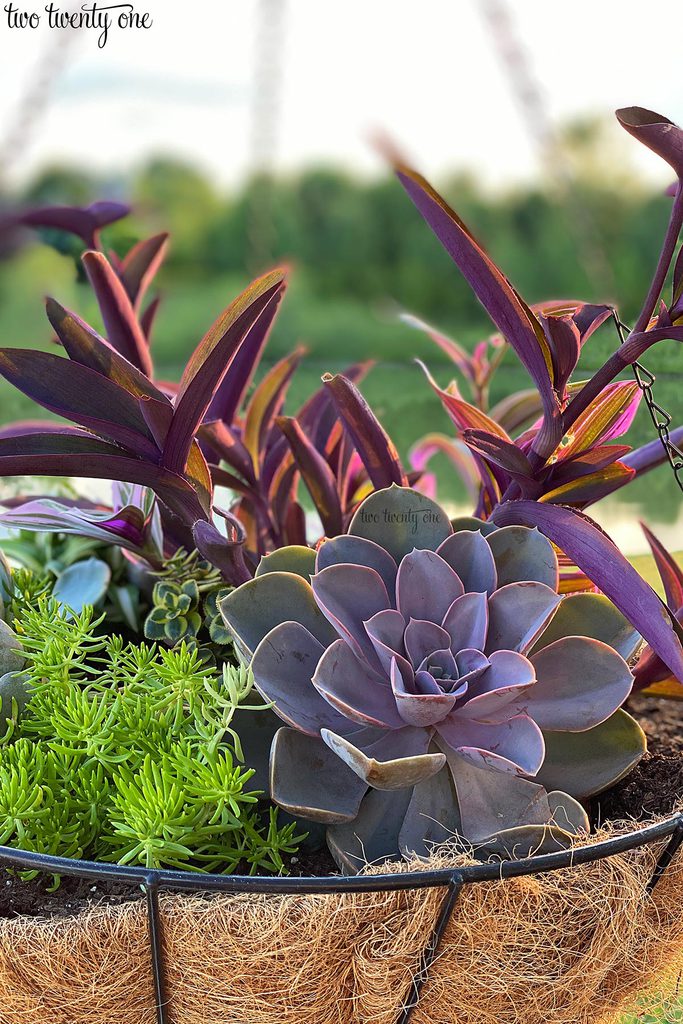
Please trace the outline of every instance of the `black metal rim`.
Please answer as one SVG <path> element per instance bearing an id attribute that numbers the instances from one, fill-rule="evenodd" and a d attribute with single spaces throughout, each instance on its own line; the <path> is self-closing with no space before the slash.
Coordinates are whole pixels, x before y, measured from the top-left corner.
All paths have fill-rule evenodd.
<path id="1" fill-rule="evenodd" d="M 65 858 L 21 851 L 15 848 L 0 846 L 0 864 L 22 870 L 35 870 L 50 874 L 117 881 L 134 885 L 147 885 L 152 879 L 160 887 L 181 891 L 221 891 L 230 893 L 295 894 L 390 891 L 445 886 L 455 876 L 463 883 L 476 883 L 545 872 L 575 866 L 618 854 L 670 836 L 675 838 L 683 828 L 683 812 L 641 828 L 592 844 L 553 853 L 514 860 L 479 863 L 455 868 L 429 869 L 407 872 L 349 876 L 301 877 L 226 875 L 177 870 L 155 869 Z"/>
<path id="2" fill-rule="evenodd" d="M 512 861 L 491 862 L 451 868 L 369 875 L 295 878 L 207 874 L 126 866 L 48 856 L 0 846 L 0 864 L 13 868 L 99 880 L 104 879 L 130 883 L 133 888 L 141 887 L 146 895 L 151 968 L 158 1024 L 173 1024 L 169 1015 L 164 957 L 163 922 L 159 910 L 159 891 L 246 893 L 281 895 L 334 894 L 443 888 L 445 892 L 433 929 L 426 942 L 416 974 L 404 999 L 397 1024 L 408 1024 L 416 1006 L 463 886 L 547 872 L 593 862 L 659 841 L 668 839 L 659 855 L 646 888 L 651 894 L 683 843 L 683 812 L 639 829 L 596 843 L 560 852 Z"/>

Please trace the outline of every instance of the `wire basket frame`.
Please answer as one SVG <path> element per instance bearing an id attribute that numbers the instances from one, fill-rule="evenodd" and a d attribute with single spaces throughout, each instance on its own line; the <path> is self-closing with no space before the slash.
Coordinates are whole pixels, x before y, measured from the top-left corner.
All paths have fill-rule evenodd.
<path id="1" fill-rule="evenodd" d="M 464 886 L 538 874 L 588 863 L 668 839 L 658 858 L 646 889 L 651 893 L 666 871 L 683 843 L 683 812 L 646 827 L 590 845 L 517 860 L 472 864 L 459 867 L 384 874 L 298 878 L 207 874 L 178 870 L 149 869 L 42 855 L 0 846 L 0 864 L 10 867 L 88 879 L 129 883 L 132 889 L 142 888 L 145 894 L 157 1024 L 173 1024 L 169 1016 L 163 941 L 163 924 L 159 908 L 159 894 L 162 890 L 186 892 L 218 892 L 226 894 L 257 894 L 290 895 L 374 892 L 440 888 L 445 892 L 434 927 L 425 946 L 418 969 L 407 992 L 396 1024 L 408 1024 L 438 953 L 441 941 Z"/>

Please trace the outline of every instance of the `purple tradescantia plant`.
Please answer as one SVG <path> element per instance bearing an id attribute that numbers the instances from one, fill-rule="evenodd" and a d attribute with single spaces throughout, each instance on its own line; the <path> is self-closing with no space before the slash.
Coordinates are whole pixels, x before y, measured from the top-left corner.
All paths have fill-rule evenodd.
<path id="1" fill-rule="evenodd" d="M 636 626 L 675 677 L 683 681 L 683 630 L 672 609 L 662 604 L 648 585 L 631 568 L 605 534 L 581 510 L 663 460 L 663 452 L 656 442 L 632 453 L 626 446 L 609 443 L 623 434 L 633 419 L 640 396 L 634 383 L 615 380 L 622 371 L 632 365 L 650 346 L 663 340 L 683 341 L 683 257 L 679 256 L 673 268 L 673 296 L 669 303 L 660 300 L 683 222 L 683 131 L 663 116 L 635 107 L 616 112 L 621 124 L 636 138 L 664 158 L 679 175 L 670 221 L 652 283 L 632 332 L 591 379 L 578 386 L 570 383 L 584 340 L 606 317 L 606 306 L 530 307 L 482 248 L 459 217 L 420 175 L 399 165 L 397 175 L 413 202 L 462 272 L 499 331 L 526 368 L 537 390 L 541 418 L 516 438 L 482 409 L 464 400 L 454 384 L 444 391 L 429 378 L 458 430 L 462 446 L 450 453 L 456 465 L 465 464 L 469 485 L 478 476 L 477 514 L 500 526 L 515 524 L 538 527 L 559 549 L 563 562 L 580 570 L 563 581 L 568 586 L 597 586 Z M 415 454 L 422 468 L 436 446 L 432 437 Z M 680 438 L 682 428 L 671 433 L 675 442 Z"/>
<path id="2" fill-rule="evenodd" d="M 217 565 L 230 583 L 238 583 L 252 576 L 245 558 L 243 525 L 230 513 L 215 509 L 226 520 L 227 530 L 222 534 L 213 523 L 213 480 L 195 435 L 233 362 L 257 322 L 277 302 L 284 287 L 284 272 L 274 271 L 255 281 L 218 319 L 195 350 L 172 398 L 152 381 L 142 369 L 84 323 L 53 300 L 48 300 L 48 317 L 68 358 L 45 352 L 14 349 L 0 349 L 0 374 L 39 404 L 75 424 L 72 428 L 48 424 L 4 430 L 0 439 L 0 475 L 73 475 L 121 481 L 154 491 L 165 513 L 165 527 L 175 537 L 176 546 L 197 547 L 205 558 Z M 140 550 L 145 517 L 128 509 L 124 516 L 107 517 L 106 533 L 128 547 L 132 539 Z M 113 292 L 122 301 L 112 310 L 109 333 L 122 324 L 117 315 L 131 305 L 122 285 Z M 82 517 L 84 532 L 91 533 L 94 525 L 87 515 Z M 97 253 L 91 253 L 94 263 L 104 266 Z M 25 506 L 12 515 L 28 514 Z"/>
<path id="3" fill-rule="evenodd" d="M 221 603 L 222 614 L 244 658 L 250 661 L 258 689 L 286 724 L 275 735 L 271 751 L 270 782 L 272 799 L 292 813 L 328 824 L 328 843 L 340 866 L 353 870 L 363 863 L 407 853 L 427 854 L 430 845 L 453 837 L 509 855 L 561 848 L 589 825 L 579 801 L 605 788 L 629 771 L 645 750 L 641 728 L 621 709 L 634 681 L 627 663 L 641 641 L 637 633 L 606 598 L 593 594 L 558 596 L 558 563 L 551 544 L 536 530 L 518 526 L 454 531 L 444 510 L 417 491 L 394 485 L 370 495 L 357 510 L 347 534 L 323 542 L 317 552 L 289 547 L 263 559 L 254 580 L 232 591 Z"/>

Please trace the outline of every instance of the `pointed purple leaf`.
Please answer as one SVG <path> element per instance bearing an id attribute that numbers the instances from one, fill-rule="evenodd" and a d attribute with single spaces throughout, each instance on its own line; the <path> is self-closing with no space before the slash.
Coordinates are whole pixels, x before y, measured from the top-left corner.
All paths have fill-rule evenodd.
<path id="1" fill-rule="evenodd" d="M 674 675 L 683 682 L 683 651 L 677 625 L 663 603 L 621 553 L 609 537 L 587 516 L 568 508 L 525 501 L 506 503 L 494 511 L 492 518 L 497 525 L 519 523 L 529 526 L 536 526 L 560 548 L 600 589 L 626 617 L 668 666 Z"/>
<path id="2" fill-rule="evenodd" d="M 194 436 L 212 401 L 214 396 L 246 334 L 255 321 L 275 299 L 283 287 L 283 273 L 275 271 L 258 279 L 235 300 L 214 324 L 194 351 L 184 371 L 175 401 L 174 416 L 164 453 L 164 465 L 179 472 L 183 471 Z"/>
<path id="3" fill-rule="evenodd" d="M 86 366 L 49 353 L 24 349 L 0 349 L 0 374 L 18 389 L 45 408 L 93 432 L 116 442 L 135 452 L 154 460 L 158 459 L 158 451 L 136 400 L 127 390 Z"/>
<path id="4" fill-rule="evenodd" d="M 378 489 L 388 487 L 392 484 L 407 485 L 407 480 L 397 450 L 365 400 L 352 382 L 340 375 L 325 374 L 322 379 L 331 394 L 340 416 L 364 465 L 373 484 Z"/>
<path id="5" fill-rule="evenodd" d="M 398 168 L 398 177 L 411 199 L 459 268 L 493 321 L 515 351 L 538 387 L 547 414 L 553 416 L 558 410 L 551 380 L 552 362 L 548 346 L 539 322 L 508 281 L 486 254 L 457 215 L 420 175 L 407 169 Z"/>
<path id="6" fill-rule="evenodd" d="M 83 254 L 82 261 L 97 298 L 109 343 L 147 376 L 151 378 L 153 370 L 146 338 L 124 286 L 105 256 L 101 252 L 90 251 Z"/>

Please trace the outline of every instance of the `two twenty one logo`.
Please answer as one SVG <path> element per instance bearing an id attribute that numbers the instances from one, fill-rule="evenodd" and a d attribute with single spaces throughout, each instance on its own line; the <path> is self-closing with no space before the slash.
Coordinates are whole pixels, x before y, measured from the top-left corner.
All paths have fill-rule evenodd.
<path id="1" fill-rule="evenodd" d="M 4 6 L 4 11 L 7 17 L 7 27 L 11 29 L 36 29 L 45 23 L 52 29 L 94 30 L 98 32 L 98 46 L 103 49 L 108 40 L 110 30 L 115 26 L 121 29 L 150 29 L 153 23 L 150 13 L 136 11 L 132 3 L 99 4 L 95 2 L 82 4 L 79 8 L 62 9 L 55 1 L 46 4 L 42 13 L 21 8 L 12 2 Z"/>

